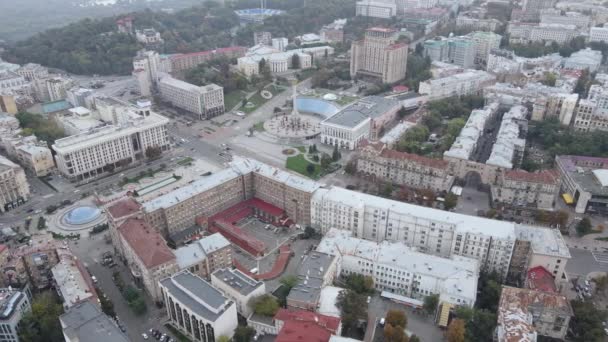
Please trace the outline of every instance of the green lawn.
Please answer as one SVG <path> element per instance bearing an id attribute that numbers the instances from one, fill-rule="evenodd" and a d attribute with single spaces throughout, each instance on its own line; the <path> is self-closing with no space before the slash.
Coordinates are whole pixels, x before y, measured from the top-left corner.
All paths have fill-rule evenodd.
<path id="1" fill-rule="evenodd" d="M 338 100 L 334 101 L 341 106 L 344 106 L 353 102 L 357 100 L 357 98 L 349 96 L 345 96 L 341 96 L 340 97 Z"/>
<path id="2" fill-rule="evenodd" d="M 259 122 L 255 124 L 254 123 L 253 127 L 252 127 L 254 131 L 263 132 L 265 131 L 264 124 L 264 122 Z"/>
<path id="3" fill-rule="evenodd" d="M 304 146 L 300 146 L 296 148 L 298 149 L 297 150 L 303 153 L 306 153 L 306 147 Z"/>
<path id="4" fill-rule="evenodd" d="M 305 159 L 303 153 L 296 156 L 288 157 L 286 163 L 286 168 L 294 171 L 301 174 L 309 177 L 313 179 L 317 179 L 320 177 L 321 169 L 320 165 L 316 164 L 312 164 L 315 168 L 313 173 L 309 174 L 306 169 L 309 162 Z"/>
<path id="5" fill-rule="evenodd" d="M 262 105 L 268 101 L 261 96 L 259 92 L 256 93 L 247 101 L 252 103 L 256 106 L 248 108 L 244 106 L 240 108 L 242 109 L 241 110 L 246 113 L 250 113 L 254 111 L 260 107 Z M 272 85 L 264 89 L 270 91 L 273 95 L 277 95 L 285 90 L 285 88 L 278 86 L 276 86 Z"/>
<path id="6" fill-rule="evenodd" d="M 240 90 L 236 90 L 231 92 L 224 95 L 225 109 L 227 111 L 229 111 L 233 109 L 237 104 L 241 102 L 244 97 L 245 97 L 246 93 Z"/>
<path id="7" fill-rule="evenodd" d="M 600 238 L 595 238 L 595 240 L 602 241 L 608 241 L 608 237 L 598 237 Z"/>

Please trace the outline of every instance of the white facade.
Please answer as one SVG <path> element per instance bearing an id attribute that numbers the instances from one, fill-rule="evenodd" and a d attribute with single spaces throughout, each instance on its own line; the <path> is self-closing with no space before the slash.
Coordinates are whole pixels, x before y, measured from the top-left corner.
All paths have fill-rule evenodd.
<path id="1" fill-rule="evenodd" d="M 109 165 L 116 167 L 123 166 L 144 158 L 147 147 L 159 147 L 163 151 L 171 148 L 167 131 L 168 119 L 150 111 L 149 107 L 135 107 L 124 104 L 117 104 L 109 109 L 119 119 L 115 121 L 109 121 L 108 125 L 79 134 L 57 140 L 52 147 L 56 154 L 55 158 L 58 169 L 66 178 L 77 180 L 82 180 L 96 177 L 104 173 L 104 169 Z"/>
<path id="2" fill-rule="evenodd" d="M 138 83 L 141 96 L 150 96 L 157 85 L 159 80 L 159 75 L 161 60 L 159 54 L 154 51 L 139 51 L 133 61 L 133 75 L 136 79 Z"/>
<path id="3" fill-rule="evenodd" d="M 47 68 L 39 64 L 32 63 L 28 63 L 23 66 L 16 71 L 19 75 L 23 76 L 27 81 L 32 81 L 38 79 L 42 79 L 47 78 L 49 74 Z"/>
<path id="4" fill-rule="evenodd" d="M 447 258 L 417 252 L 401 241 L 393 242 L 385 241 L 378 243 L 353 237 L 351 232 L 331 228 L 317 247 L 317 251 L 334 255 L 338 258 L 341 275 L 358 274 L 373 277 L 376 290 L 381 291 L 386 291 L 411 298 L 420 300 L 427 296 L 435 294 L 439 295 L 441 302 L 472 307 L 476 300 L 479 263 L 476 259 L 458 256 Z"/>
<path id="5" fill-rule="evenodd" d="M 586 29 L 590 26 L 591 22 L 591 18 L 589 16 L 576 12 L 566 12 L 565 15 L 561 15 L 561 11 L 554 9 L 550 9 L 541 11 L 540 18 L 540 23 L 555 24 L 570 25 L 574 25 L 582 29 Z"/>
<path id="6" fill-rule="evenodd" d="M 569 69 L 574 69 L 581 70 L 588 69 L 591 74 L 597 71 L 602 61 L 602 51 L 592 50 L 588 48 L 586 49 L 575 52 L 569 57 L 565 59 L 564 68 Z"/>
<path id="7" fill-rule="evenodd" d="M 27 88 L 29 88 L 29 84 L 24 77 L 15 72 L 9 71 L 4 72 L 0 72 L 0 93 L 5 94 L 10 94 L 14 92 L 19 92 L 23 91 Z"/>
<path id="8" fill-rule="evenodd" d="M 211 285 L 212 285 L 225 294 L 224 295 L 235 302 L 239 313 L 245 317 L 249 317 L 253 312 L 252 308 L 247 304 L 254 298 L 265 294 L 266 290 L 265 283 L 254 279 L 236 269 L 223 268 L 216 271 L 211 275 Z"/>
<path id="9" fill-rule="evenodd" d="M 604 26 L 605 27 L 593 27 L 590 29 L 589 38 L 590 42 L 608 42 L 608 27 Z"/>
<path id="10" fill-rule="evenodd" d="M 272 41 L 272 47 L 277 50 L 282 52 L 285 51 L 288 44 L 288 39 L 283 37 L 281 38 L 273 38 Z"/>
<path id="11" fill-rule="evenodd" d="M 13 290 L 15 289 L 8 288 L 0 289 L 0 304 L 3 310 L 0 314 L 0 341 L 13 342 L 20 342 L 18 331 L 20 327 L 19 324 L 24 315 L 26 315 L 31 309 L 31 304 L 29 295 L 24 292 Z"/>
<path id="12" fill-rule="evenodd" d="M 137 30 L 136 31 L 136 39 L 140 42 L 144 44 L 155 44 L 162 43 L 163 41 L 159 32 L 152 28 L 147 28 L 149 29 Z"/>
<path id="13" fill-rule="evenodd" d="M 224 100 L 223 87 L 213 84 L 209 84 L 201 87 L 176 79 L 169 75 L 165 75 L 160 79 L 159 88 L 161 96 L 164 101 L 169 102 L 174 106 L 198 115 L 201 120 L 223 114 L 224 112 Z"/>
<path id="14" fill-rule="evenodd" d="M 403 242 L 410 247 L 416 247 L 419 251 L 443 257 L 449 257 L 458 255 L 477 259 L 483 269 L 496 271 L 503 276 L 507 273 L 515 240 L 514 223 L 491 220 L 473 216 L 468 216 L 422 207 L 365 194 L 336 187 L 318 189 L 314 194 L 311 201 L 311 225 L 324 234 L 333 228 L 351 231 L 353 236 L 377 242 L 386 240 Z"/>
<path id="15" fill-rule="evenodd" d="M 500 167 L 508 169 L 512 169 L 516 165 L 522 160 L 525 147 L 525 140 L 520 131 L 522 125 L 527 125 L 526 115 L 528 110 L 522 106 L 513 106 L 508 112 L 503 115 L 502 121 L 491 152 L 490 156 L 486 162 L 486 164 Z"/>
<path id="16" fill-rule="evenodd" d="M 475 70 L 468 70 L 466 72 L 446 77 L 424 81 L 419 84 L 419 94 L 428 95 L 430 101 L 453 96 L 459 96 L 477 94 L 481 92 L 483 88 L 494 83 L 495 83 L 495 77 L 487 72 Z"/>
<path id="17" fill-rule="evenodd" d="M 159 281 L 159 284 L 167 314 L 172 325 L 189 338 L 195 341 L 215 341 L 221 336 L 232 337 L 238 323 L 236 306 L 234 302 L 229 299 L 203 279 L 188 272 L 184 271 Z"/>
<path id="18" fill-rule="evenodd" d="M 495 31 L 501 24 L 499 20 L 493 19 L 481 19 L 468 17 L 463 15 L 459 15 L 456 19 L 456 26 L 460 28 L 469 28 L 477 30 L 488 31 Z"/>
<path id="19" fill-rule="evenodd" d="M 366 0 L 362 1 L 358 1 L 356 4 L 356 16 L 363 16 L 379 18 L 391 18 L 397 14 L 397 7 L 394 1 L 390 0 Z"/>
<path id="20" fill-rule="evenodd" d="M 330 46 L 323 46 L 289 50 L 282 53 L 279 49 L 255 46 L 249 50 L 246 56 L 237 59 L 237 68 L 248 77 L 259 74 L 259 66 L 262 58 L 272 73 L 283 73 L 293 68 L 293 56 L 297 55 L 299 58 L 300 69 L 307 69 L 312 67 L 314 58 L 324 58 L 333 54 L 335 49 Z"/>
<path id="21" fill-rule="evenodd" d="M 515 22 L 510 22 L 508 26 L 508 32 L 510 35 L 510 43 L 517 43 L 540 42 L 544 41 L 555 42 L 559 44 L 564 44 L 568 42 L 578 35 L 578 28 L 574 25 L 552 24 L 547 24 L 543 23 L 539 24 L 534 24 Z"/>
<path id="22" fill-rule="evenodd" d="M 468 35 L 475 43 L 475 60 L 476 64 L 485 64 L 491 51 L 500 47 L 502 36 L 492 32 L 475 32 Z"/>

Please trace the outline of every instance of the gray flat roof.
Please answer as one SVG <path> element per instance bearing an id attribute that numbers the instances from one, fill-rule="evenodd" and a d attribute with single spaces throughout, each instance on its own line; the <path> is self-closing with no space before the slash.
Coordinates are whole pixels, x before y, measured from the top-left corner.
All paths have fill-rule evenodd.
<path id="1" fill-rule="evenodd" d="M 395 106 L 399 105 L 399 101 L 378 96 L 368 96 L 347 107 L 325 120 L 324 122 L 335 125 L 347 127 L 354 127 L 369 118 L 374 118 L 380 116 L 390 110 Z"/>
<path id="2" fill-rule="evenodd" d="M 71 307 L 67 312 L 60 316 L 61 322 L 65 325 L 64 334 L 74 341 L 91 342 L 129 342 L 130 340 L 125 334 L 121 332 L 114 322 L 95 305 L 89 301 L 85 301 Z"/>
<path id="3" fill-rule="evenodd" d="M 288 299 L 313 303 L 319 299 L 324 277 L 328 269 L 336 257 L 329 254 L 316 251 L 313 251 L 305 256 L 300 263 L 296 272 L 299 280 L 296 286 L 293 287 L 288 296 Z"/>
<path id="4" fill-rule="evenodd" d="M 183 271 L 160 281 L 161 285 L 166 288 L 167 292 L 183 304 L 202 317 L 210 321 L 215 321 L 225 310 L 229 305 L 233 305 L 221 292 L 213 287 L 207 282 L 201 278 L 187 271 Z M 216 312 L 213 311 L 209 308 L 213 308 Z"/>
<path id="5" fill-rule="evenodd" d="M 263 282 L 254 279 L 246 275 L 238 270 L 234 269 L 222 268 L 224 269 L 219 269 L 213 273 L 213 276 L 217 277 L 218 280 L 226 284 L 243 295 L 247 296 L 256 289 L 262 286 Z"/>

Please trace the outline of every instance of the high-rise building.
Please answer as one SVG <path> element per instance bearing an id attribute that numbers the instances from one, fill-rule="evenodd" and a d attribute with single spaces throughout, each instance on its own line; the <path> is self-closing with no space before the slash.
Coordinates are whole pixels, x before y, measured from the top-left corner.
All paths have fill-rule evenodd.
<path id="1" fill-rule="evenodd" d="M 223 87 L 214 84 L 210 84 L 203 86 L 198 86 L 173 78 L 172 76 L 166 75 L 161 78 L 159 85 L 160 94 L 164 101 L 171 103 L 174 106 L 188 111 L 197 115 L 201 120 L 210 118 L 224 113 L 224 100 Z"/>
<path id="2" fill-rule="evenodd" d="M 522 6 L 522 19 L 529 21 L 538 21 L 540 18 L 541 11 L 546 9 L 550 9 L 554 7 L 557 1 L 558 0 L 524 0 Z"/>
<path id="3" fill-rule="evenodd" d="M 393 17 L 397 15 L 397 6 L 394 0 L 365 0 L 356 2 L 356 16 L 362 16 L 379 18 L 383 18 L 385 19 Z"/>
<path id="4" fill-rule="evenodd" d="M 369 76 L 381 79 L 383 83 L 393 83 L 405 78 L 406 73 L 408 49 L 407 44 L 397 42 L 397 33 L 396 29 L 376 27 L 367 29 L 364 40 L 353 42 L 351 52 L 351 68 L 350 72 L 353 77 L 359 75 Z"/>
<path id="5" fill-rule="evenodd" d="M 264 31 L 258 31 L 254 32 L 254 45 L 261 45 L 272 46 L 272 35 L 270 32 Z"/>
<path id="6" fill-rule="evenodd" d="M 285 51 L 288 44 L 288 39 L 283 37 L 281 38 L 273 38 L 272 41 L 272 47 L 277 50 L 281 51 Z"/>
<path id="7" fill-rule="evenodd" d="M 24 315 L 31 310 L 31 294 L 27 294 L 27 290 L 29 293 L 29 288 L 25 291 L 16 290 L 9 287 L 9 288 L 0 290 L 0 307 L 2 311 L 0 314 L 0 341 L 15 342 L 19 342 L 18 329 L 19 331 L 19 324 Z"/>
<path id="8" fill-rule="evenodd" d="M 159 74 L 160 57 L 158 53 L 154 51 L 141 50 L 137 54 L 133 61 L 133 74 L 138 82 L 141 96 L 150 96 L 155 86 L 157 86 Z"/>

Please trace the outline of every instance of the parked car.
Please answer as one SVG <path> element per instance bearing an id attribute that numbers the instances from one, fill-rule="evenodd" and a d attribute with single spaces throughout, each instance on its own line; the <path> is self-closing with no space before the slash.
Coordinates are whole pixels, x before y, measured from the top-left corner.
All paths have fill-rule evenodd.
<path id="1" fill-rule="evenodd" d="M 142 337 L 144 340 L 148 340 L 149 337 L 148 336 L 146 333 L 142 333 Z"/>

